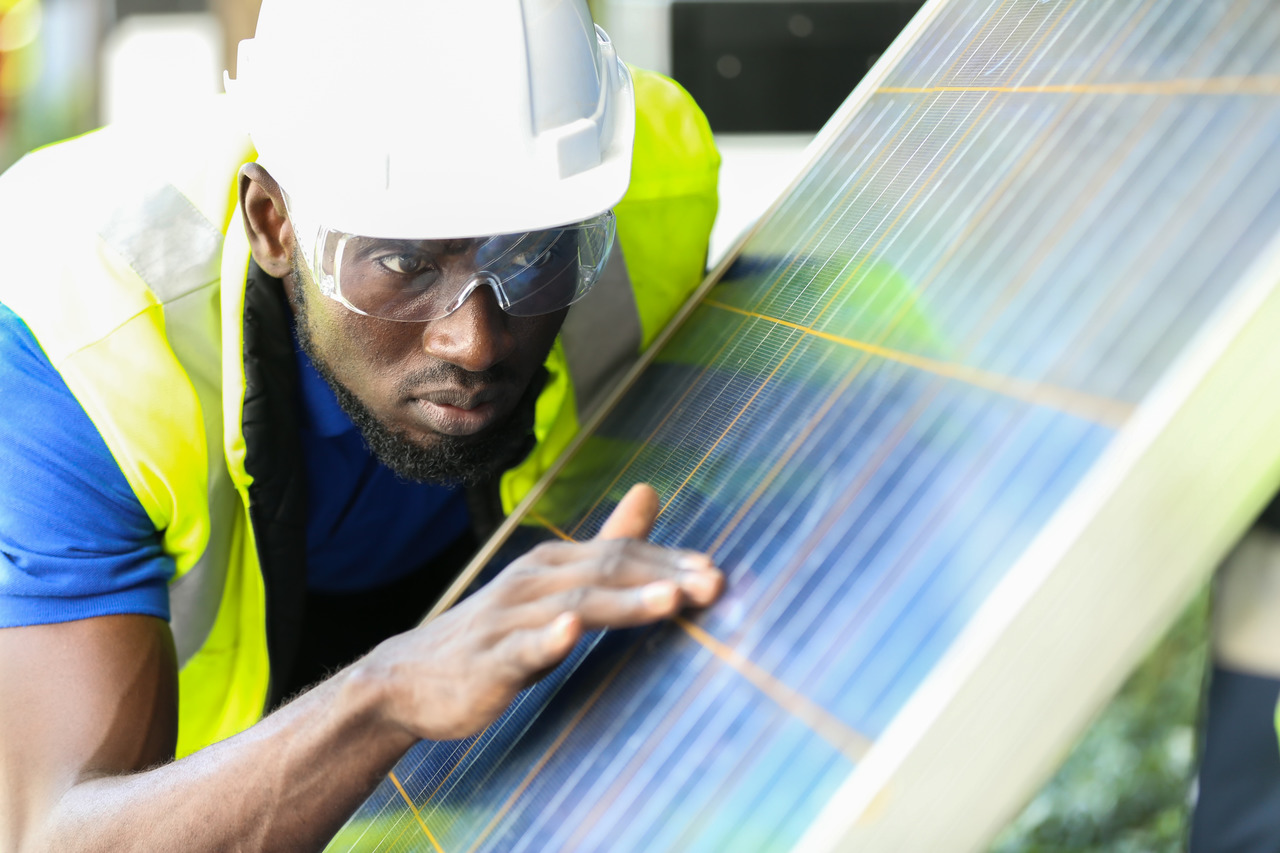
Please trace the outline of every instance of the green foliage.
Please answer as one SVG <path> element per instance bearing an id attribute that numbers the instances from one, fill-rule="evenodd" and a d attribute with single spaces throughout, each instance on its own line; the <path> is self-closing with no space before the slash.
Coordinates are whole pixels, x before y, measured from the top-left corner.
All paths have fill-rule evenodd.
<path id="1" fill-rule="evenodd" d="M 1066 853 L 1070 851 L 1107 851 L 1111 853 L 1149 853 L 1185 850 L 1191 783 L 1195 772 L 1196 730 L 1207 658 L 1208 592 L 1199 595 L 1073 748 L 1060 770 L 997 839 L 991 853 Z"/>

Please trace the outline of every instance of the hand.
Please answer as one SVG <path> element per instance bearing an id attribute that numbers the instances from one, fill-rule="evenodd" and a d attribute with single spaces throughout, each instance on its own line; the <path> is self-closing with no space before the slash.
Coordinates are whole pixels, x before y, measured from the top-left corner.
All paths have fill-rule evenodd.
<path id="1" fill-rule="evenodd" d="M 362 662 L 368 675 L 385 681 L 384 715 L 416 738 L 439 740 L 457 739 L 475 733 L 498 717 L 517 694 L 566 657 L 586 630 L 638 626 L 676 615 L 683 606 L 709 606 L 720 594 L 725 580 L 706 555 L 656 546 L 645 542 L 658 512 L 658 497 L 651 487 L 641 484 L 630 489 L 593 540 L 585 543 L 552 542 L 540 545 L 507 567 L 486 586 L 427 624 L 384 642 Z"/>

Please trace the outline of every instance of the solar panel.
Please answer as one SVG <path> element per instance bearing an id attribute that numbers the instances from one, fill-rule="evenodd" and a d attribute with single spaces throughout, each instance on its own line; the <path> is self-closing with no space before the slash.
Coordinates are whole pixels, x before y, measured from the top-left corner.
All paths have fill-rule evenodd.
<path id="1" fill-rule="evenodd" d="M 424 850 L 943 850 L 980 849 L 1015 812 L 1280 482 L 1280 396 L 1272 391 L 1280 356 L 1280 7 L 1267 0 L 933 0 L 921 12 L 818 137 L 807 169 L 709 280 L 546 487 L 516 514 L 473 568 L 483 576 L 543 538 L 589 539 L 631 483 L 653 482 L 664 499 L 654 541 L 710 551 L 730 577 L 723 601 L 665 625 L 593 636 L 483 733 L 460 742 L 418 744 L 334 839 L 330 849 Z"/>

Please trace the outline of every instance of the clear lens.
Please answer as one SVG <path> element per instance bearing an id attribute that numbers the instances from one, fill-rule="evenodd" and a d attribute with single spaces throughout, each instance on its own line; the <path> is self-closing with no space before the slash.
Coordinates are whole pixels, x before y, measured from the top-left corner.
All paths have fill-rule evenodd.
<path id="1" fill-rule="evenodd" d="M 489 285 L 502 308 L 514 316 L 531 316 L 562 310 L 585 295 L 603 270 L 613 241 L 615 226 L 611 211 L 583 222 L 550 230 L 478 238 L 443 240 L 397 240 L 366 237 L 320 228 L 312 250 L 303 249 L 322 291 L 359 313 L 388 320 L 418 322 L 441 318 L 461 306 L 477 287 Z M 296 231 L 301 235 L 308 232 L 294 216 Z"/>

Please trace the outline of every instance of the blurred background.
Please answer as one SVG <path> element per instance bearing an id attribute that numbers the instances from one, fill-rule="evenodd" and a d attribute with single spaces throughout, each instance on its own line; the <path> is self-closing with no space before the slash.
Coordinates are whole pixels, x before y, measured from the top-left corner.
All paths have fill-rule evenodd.
<path id="1" fill-rule="evenodd" d="M 592 0 L 592 11 L 630 63 L 670 74 L 695 96 L 707 114 L 723 155 L 720 214 L 712 236 L 712 266 L 805 167 L 805 146 L 922 4 L 916 0 Z M 237 42 L 252 35 L 260 0 L 0 0 L 0 167 L 6 167 L 28 150 L 130 116 L 163 114 L 173 106 L 222 92 L 222 70 L 232 66 Z M 1083 850 L 1181 850 L 1196 753 L 1195 731 L 1205 662 L 1206 598 L 1201 596 L 1067 758 L 1064 767 L 995 843 L 998 852 Z"/>

